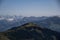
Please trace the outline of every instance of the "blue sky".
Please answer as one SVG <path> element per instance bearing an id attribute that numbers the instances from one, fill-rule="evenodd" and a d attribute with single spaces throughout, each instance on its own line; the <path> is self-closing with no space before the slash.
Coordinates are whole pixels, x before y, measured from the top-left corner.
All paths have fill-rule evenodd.
<path id="1" fill-rule="evenodd" d="M 54 0 L 3 0 L 0 4 L 0 15 L 16 15 L 29 16 L 49 16 L 60 15 L 59 9 L 56 1 Z"/>

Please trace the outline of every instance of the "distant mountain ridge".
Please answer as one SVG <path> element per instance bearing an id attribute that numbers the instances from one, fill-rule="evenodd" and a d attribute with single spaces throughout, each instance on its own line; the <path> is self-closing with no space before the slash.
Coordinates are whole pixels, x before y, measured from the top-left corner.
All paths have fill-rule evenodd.
<path id="1" fill-rule="evenodd" d="M 60 32 L 60 17 L 56 16 L 52 17 L 48 17 L 47 19 L 40 21 L 35 21 L 36 23 L 45 28 L 46 28 L 56 31 Z"/>
<path id="2" fill-rule="evenodd" d="M 51 29 L 41 28 L 42 27 L 37 25 L 37 24 L 30 22 L 31 23 L 27 23 L 23 25 L 16 27 L 10 29 L 4 32 L 1 32 L 0 35 L 0 40 L 60 40 L 60 33 L 55 31 L 49 30 Z"/>
<path id="3" fill-rule="evenodd" d="M 43 17 L 33 17 L 33 16 L 32 17 L 21 17 L 21 16 L 6 16 L 6 17 L 0 17 L 0 18 L 2 18 L 3 20 L 0 20 L 0 32 L 7 30 L 13 27 L 17 27 L 17 26 L 20 26 L 26 23 L 33 22 L 33 23 L 36 23 L 38 25 L 44 28 L 47 28 L 52 30 L 60 32 L 60 17 L 57 16 L 53 16 L 53 17 L 45 17 L 44 15 Z M 4 18 L 4 19 L 3 19 Z"/>

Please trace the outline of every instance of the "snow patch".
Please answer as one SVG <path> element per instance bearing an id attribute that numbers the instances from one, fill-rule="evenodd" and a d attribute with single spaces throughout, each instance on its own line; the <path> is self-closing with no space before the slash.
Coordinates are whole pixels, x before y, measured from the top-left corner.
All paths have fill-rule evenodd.
<path id="1" fill-rule="evenodd" d="M 7 19 L 7 21 L 13 21 L 14 19 L 15 18 L 11 18 Z"/>

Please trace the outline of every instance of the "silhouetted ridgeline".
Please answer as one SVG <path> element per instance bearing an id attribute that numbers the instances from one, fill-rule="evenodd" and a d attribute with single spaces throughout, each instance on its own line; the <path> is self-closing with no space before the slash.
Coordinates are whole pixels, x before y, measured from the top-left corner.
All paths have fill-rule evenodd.
<path id="1" fill-rule="evenodd" d="M 34 23 L 30 22 L 31 23 L 27 23 L 21 26 L 16 27 L 8 30 L 4 32 L 1 32 L 0 35 L 0 40 L 60 40 L 60 33 L 53 31 L 49 29 L 44 28 L 40 28 L 39 26 Z"/>

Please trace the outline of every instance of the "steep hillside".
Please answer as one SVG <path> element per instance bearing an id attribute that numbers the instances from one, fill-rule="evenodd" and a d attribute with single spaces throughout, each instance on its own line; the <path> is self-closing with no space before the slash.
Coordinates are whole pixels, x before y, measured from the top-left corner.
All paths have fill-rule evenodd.
<path id="1" fill-rule="evenodd" d="M 0 40 L 60 40 L 59 36 L 60 38 L 60 33 L 53 31 L 49 29 L 43 28 L 41 28 L 37 25 L 31 22 L 29 23 L 27 23 L 23 25 L 16 27 L 10 29 L 4 32 L 1 32 L 0 35 Z"/>

